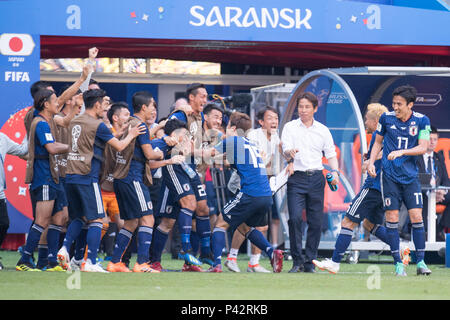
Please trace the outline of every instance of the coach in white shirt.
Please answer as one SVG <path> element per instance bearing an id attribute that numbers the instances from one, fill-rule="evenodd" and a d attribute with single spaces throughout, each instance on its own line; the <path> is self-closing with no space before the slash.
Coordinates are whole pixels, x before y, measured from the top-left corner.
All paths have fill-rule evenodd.
<path id="1" fill-rule="evenodd" d="M 322 158 L 324 154 L 332 171 L 334 177 L 332 184 L 338 184 L 338 161 L 332 136 L 328 128 L 314 119 L 314 114 L 318 108 L 318 100 L 316 96 L 308 91 L 299 96 L 298 110 L 299 118 L 286 123 L 283 129 L 281 138 L 284 155 L 289 163 L 289 176 L 287 184 L 287 194 L 289 218 L 288 222 L 291 254 L 293 261 L 293 268 L 288 272 L 315 272 L 312 260 L 316 258 L 321 235 L 323 216 L 325 179 L 322 172 L 324 168 L 322 164 Z M 308 227 L 305 249 L 305 256 L 302 255 L 302 210 L 306 208 L 306 220 Z"/>

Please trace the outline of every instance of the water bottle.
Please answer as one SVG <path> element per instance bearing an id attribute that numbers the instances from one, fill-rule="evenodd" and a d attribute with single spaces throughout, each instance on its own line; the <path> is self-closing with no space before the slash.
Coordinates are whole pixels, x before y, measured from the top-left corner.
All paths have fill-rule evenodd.
<path id="1" fill-rule="evenodd" d="M 188 166 L 184 161 L 180 164 L 183 169 L 188 175 L 192 180 L 196 175 L 196 172 L 189 166 Z"/>
<path id="2" fill-rule="evenodd" d="M 331 190 L 332 191 L 336 191 L 338 189 L 338 185 L 332 185 L 331 183 L 334 178 L 332 174 L 330 172 L 326 174 L 326 179 L 329 186 Z"/>

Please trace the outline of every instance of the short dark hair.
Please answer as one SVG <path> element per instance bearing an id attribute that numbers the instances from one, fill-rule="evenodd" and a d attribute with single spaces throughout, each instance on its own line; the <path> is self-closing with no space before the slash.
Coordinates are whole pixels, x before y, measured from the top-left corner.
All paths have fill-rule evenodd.
<path id="1" fill-rule="evenodd" d="M 267 106 L 258 111 L 257 116 L 257 120 L 264 120 L 264 116 L 267 111 L 270 111 L 278 115 L 279 116 L 278 112 L 275 108 L 270 106 Z"/>
<path id="2" fill-rule="evenodd" d="M 106 93 L 104 90 L 100 89 L 90 89 L 92 90 L 88 90 L 83 93 L 83 99 L 85 106 L 86 109 L 92 109 L 96 102 L 101 102 L 106 95 Z"/>
<path id="3" fill-rule="evenodd" d="M 436 127 L 435 127 L 431 125 L 430 127 L 431 129 L 430 133 L 434 134 L 438 134 L 439 136 L 439 133 Z"/>
<path id="4" fill-rule="evenodd" d="M 91 78 L 89 82 L 89 85 L 94 84 L 100 85 L 99 84 L 95 79 Z"/>
<path id="5" fill-rule="evenodd" d="M 316 108 L 318 105 L 318 99 L 316 95 L 311 92 L 304 92 L 299 95 L 298 100 L 297 107 L 301 99 L 306 99 L 311 102 L 314 108 Z"/>
<path id="6" fill-rule="evenodd" d="M 230 126 L 234 126 L 237 128 L 235 129 L 240 129 L 244 131 L 245 132 L 253 127 L 252 126 L 252 125 L 250 117 L 247 114 L 239 112 L 233 112 L 230 117 L 229 124 L 230 122 Z"/>
<path id="7" fill-rule="evenodd" d="M 188 98 L 190 94 L 191 94 L 195 96 L 197 93 L 198 89 L 202 88 L 206 89 L 204 84 L 200 83 L 192 83 L 187 87 L 186 94 Z"/>
<path id="8" fill-rule="evenodd" d="M 118 103 L 113 103 L 110 108 L 107 112 L 107 117 L 110 123 L 113 124 L 113 115 L 114 115 L 121 111 L 122 108 L 128 109 L 128 104 L 125 102 L 116 102 Z"/>
<path id="9" fill-rule="evenodd" d="M 216 110 L 222 113 L 223 114 L 224 112 L 222 108 L 216 104 L 212 103 L 207 103 L 203 109 L 203 114 L 204 114 L 208 115 L 212 110 Z"/>
<path id="10" fill-rule="evenodd" d="M 34 108 L 40 112 L 41 111 L 44 109 L 44 103 L 50 99 L 50 98 L 54 93 L 54 91 L 53 90 L 45 89 L 45 88 L 37 91 L 34 96 Z"/>
<path id="11" fill-rule="evenodd" d="M 33 83 L 30 88 L 30 93 L 33 98 L 34 99 L 37 92 L 42 89 L 46 89 L 49 87 L 51 87 L 51 84 L 48 82 L 40 80 Z"/>
<path id="12" fill-rule="evenodd" d="M 178 119 L 174 118 L 175 119 L 171 119 L 166 122 L 164 127 L 164 131 L 166 135 L 171 135 L 175 130 L 183 128 L 187 129 L 187 124 L 184 122 Z"/>
<path id="13" fill-rule="evenodd" d="M 416 88 L 410 85 L 405 85 L 398 87 L 393 91 L 392 96 L 400 96 L 404 98 L 408 104 L 412 102 L 414 103 L 416 100 L 417 95 L 417 91 Z"/>
<path id="14" fill-rule="evenodd" d="M 139 91 L 133 94 L 132 100 L 133 112 L 137 113 L 141 111 L 143 105 L 149 105 L 153 97 L 151 93 L 147 91 Z"/>

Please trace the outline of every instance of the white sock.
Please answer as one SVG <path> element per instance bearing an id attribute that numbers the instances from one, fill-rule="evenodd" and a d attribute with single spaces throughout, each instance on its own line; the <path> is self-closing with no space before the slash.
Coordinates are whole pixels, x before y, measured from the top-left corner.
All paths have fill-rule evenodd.
<path id="1" fill-rule="evenodd" d="M 239 251 L 239 249 L 237 249 L 231 248 L 228 256 L 230 258 L 237 258 L 238 253 Z"/>
<path id="2" fill-rule="evenodd" d="M 255 265 L 259 264 L 260 256 L 262 255 L 258 254 L 252 254 L 250 257 L 250 265 Z"/>

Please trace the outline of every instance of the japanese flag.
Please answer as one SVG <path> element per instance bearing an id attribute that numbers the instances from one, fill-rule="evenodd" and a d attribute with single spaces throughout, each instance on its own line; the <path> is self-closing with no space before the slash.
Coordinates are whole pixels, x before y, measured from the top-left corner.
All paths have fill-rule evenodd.
<path id="1" fill-rule="evenodd" d="M 1 54 L 6 55 L 23 56 L 27 56 L 32 54 L 35 44 L 30 34 L 19 34 L 3 33 L 0 37 L 0 50 Z"/>

